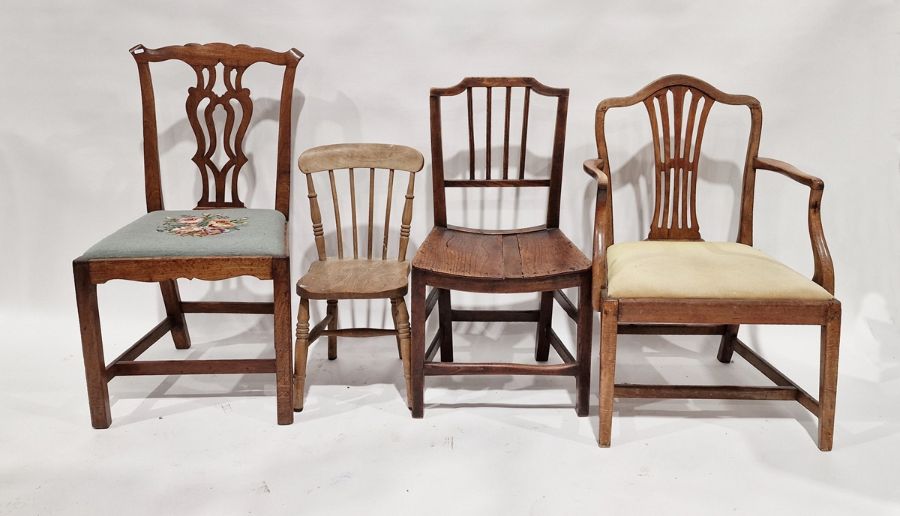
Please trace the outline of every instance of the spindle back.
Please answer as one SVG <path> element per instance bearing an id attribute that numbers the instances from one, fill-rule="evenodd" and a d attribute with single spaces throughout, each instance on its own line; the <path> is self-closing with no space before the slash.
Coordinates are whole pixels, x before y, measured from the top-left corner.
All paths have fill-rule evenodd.
<path id="1" fill-rule="evenodd" d="M 351 214 L 353 259 L 379 259 L 375 245 L 376 201 L 375 196 L 377 175 L 387 173 L 386 199 L 384 205 L 383 231 L 380 248 L 380 259 L 388 260 L 395 173 L 400 170 L 408 174 L 400 225 L 397 260 L 402 261 L 406 259 L 411 223 L 414 194 L 415 174 L 422 169 L 424 161 L 422 154 L 408 146 L 377 144 L 336 144 L 317 147 L 306 151 L 300 157 L 298 163 L 300 169 L 306 176 L 314 236 L 319 260 L 327 260 L 328 256 L 322 217 L 313 175 L 322 172 L 328 173 L 334 219 L 337 259 L 345 259 L 343 231 L 340 204 L 344 194 L 339 185 L 344 182 L 336 173 L 346 172 Z M 359 235 L 360 223 L 357 212 L 356 173 L 360 169 L 368 171 L 368 206 L 366 224 L 367 233 L 366 248 L 362 249 Z"/>
<path id="2" fill-rule="evenodd" d="M 551 88 L 530 77 L 467 77 L 456 85 L 446 88 L 432 88 L 430 92 L 430 118 L 433 172 L 434 224 L 441 227 L 447 227 L 445 188 L 514 187 L 540 187 L 549 188 L 546 227 L 555 228 L 559 226 L 559 211 L 569 90 L 564 88 Z M 441 111 L 441 97 L 452 97 L 466 93 L 468 121 L 468 179 L 445 179 Z M 556 113 L 549 178 L 538 179 L 526 178 L 526 157 L 528 146 L 528 131 L 531 97 L 535 94 L 556 99 Z M 504 96 L 504 107 L 503 147 L 501 159 L 500 178 L 492 175 L 492 113 L 494 90 L 500 90 Z M 484 141 L 485 162 L 483 175 L 477 174 L 481 164 L 476 163 L 477 141 L 474 124 L 474 97 L 483 93 L 485 97 L 486 117 Z M 515 141 L 511 135 L 512 95 L 514 90 L 523 90 L 520 136 Z M 511 155 L 510 140 L 520 143 L 518 156 Z M 517 167 L 517 173 L 511 174 L 511 164 Z"/>

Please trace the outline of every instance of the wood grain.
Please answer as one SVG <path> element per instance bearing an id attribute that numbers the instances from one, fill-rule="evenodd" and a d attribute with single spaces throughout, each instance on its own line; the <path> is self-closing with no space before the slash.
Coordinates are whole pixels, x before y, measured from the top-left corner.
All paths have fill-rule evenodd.
<path id="1" fill-rule="evenodd" d="M 530 77 L 470 77 L 449 88 L 432 88 L 429 101 L 431 136 L 434 226 L 411 262 L 412 271 L 412 416 L 419 419 L 424 414 L 424 376 L 437 375 L 510 374 L 561 375 L 576 377 L 576 413 L 587 416 L 590 372 L 590 341 L 592 314 L 590 309 L 591 261 L 558 229 L 568 101 L 568 89 L 548 87 Z M 548 188 L 547 222 L 539 227 L 496 230 L 448 226 L 445 189 L 450 188 L 499 188 Z M 551 346 L 565 362 L 561 365 L 500 363 L 453 363 L 453 321 L 494 321 L 537 322 L 535 356 L 537 362 L 547 361 Z M 525 178 L 531 97 L 534 93 L 555 100 L 555 116 L 551 117 L 553 133 L 549 178 Z M 468 168 L 465 179 L 446 179 L 443 153 L 442 100 L 465 93 L 466 99 Z M 492 293 L 541 292 L 541 302 L 538 310 L 461 310 L 450 307 L 451 290 Z M 553 299 L 558 299 L 577 324 L 575 354 L 565 348 L 551 328 Z M 492 176 L 492 101 L 494 88 L 503 92 L 503 121 L 500 166 L 498 174 Z M 523 89 L 518 174 L 510 174 L 512 132 L 510 125 L 514 113 L 513 92 Z M 485 135 L 475 135 L 473 96 L 485 91 Z M 426 350 L 424 323 L 435 305 L 434 292 L 438 292 L 439 329 Z M 578 310 L 564 296 L 557 298 L 553 292 L 570 287 L 579 287 L 581 294 Z M 476 168 L 476 143 L 484 140 L 484 169 L 481 175 Z M 432 295 L 425 299 L 426 286 L 434 287 Z M 440 348 L 441 362 L 432 362 Z"/>

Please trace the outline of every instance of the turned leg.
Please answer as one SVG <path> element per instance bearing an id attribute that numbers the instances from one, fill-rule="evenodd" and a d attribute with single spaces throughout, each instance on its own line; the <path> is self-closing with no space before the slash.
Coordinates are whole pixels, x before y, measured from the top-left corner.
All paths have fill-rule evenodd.
<path id="1" fill-rule="evenodd" d="M 440 358 L 442 362 L 453 362 L 453 346 L 452 323 L 452 318 L 451 297 L 450 290 L 444 289 L 440 289 L 438 298 L 439 326 L 438 330 L 441 334 L 440 353 Z"/>
<path id="2" fill-rule="evenodd" d="M 167 316 L 173 323 L 171 333 L 176 349 L 186 349 L 190 348 L 191 344 L 182 307 L 182 303 L 178 287 L 176 280 L 167 280 L 159 283 Z"/>
<path id="3" fill-rule="evenodd" d="M 338 327 L 337 321 L 338 313 L 337 306 L 338 300 L 327 300 L 327 304 L 326 315 L 333 315 L 328 325 L 328 330 L 336 330 Z M 337 336 L 328 336 L 328 360 L 335 360 L 337 357 Z"/>
<path id="4" fill-rule="evenodd" d="M 410 375 L 412 399 L 411 406 L 413 418 L 422 418 L 424 414 L 424 378 L 425 338 L 425 284 L 420 274 L 414 268 L 412 272 L 411 291 L 412 322 L 411 329 L 411 351 L 410 355 L 411 369 Z"/>
<path id="5" fill-rule="evenodd" d="M 617 335 L 618 320 L 617 319 L 618 305 L 617 301 L 604 300 L 602 304 L 600 345 L 599 402 L 599 446 L 604 447 L 609 447 L 611 443 L 611 428 L 615 386 L 615 374 Z"/>
<path id="6" fill-rule="evenodd" d="M 717 357 L 719 361 L 726 364 L 731 362 L 734 350 L 734 343 L 737 338 L 739 327 L 739 325 L 727 325 L 720 341 Z"/>
<path id="7" fill-rule="evenodd" d="M 293 402 L 295 411 L 302 411 L 304 400 L 304 390 L 306 374 L 309 342 L 309 300 L 301 297 L 298 312 L 298 318 L 296 331 L 295 354 L 294 381 L 294 389 Z"/>
<path id="8" fill-rule="evenodd" d="M 77 305 L 82 343 L 85 373 L 89 400 L 89 405 L 92 427 L 99 429 L 108 428 L 111 424 L 111 418 L 105 360 L 103 350 L 97 299 L 97 289 L 95 284 L 91 283 L 86 263 L 74 263 L 73 267 Z"/>
<path id="9" fill-rule="evenodd" d="M 539 362 L 546 362 L 549 358 L 549 350 L 550 346 L 549 339 L 549 331 L 551 327 L 553 303 L 553 292 L 542 292 L 540 298 L 539 319 L 537 325 L 535 351 L 535 360 Z"/>
<path id="10" fill-rule="evenodd" d="M 410 334 L 409 313 L 403 296 L 391 300 L 394 323 L 398 333 L 398 340 L 400 344 L 401 358 L 403 362 L 403 372 L 405 381 L 407 402 L 407 406 L 411 407 L 412 401 L 411 383 L 410 344 L 411 338 Z"/>
<path id="11" fill-rule="evenodd" d="M 277 416 L 278 424 L 283 425 L 293 424 L 292 399 L 291 349 L 290 264 L 289 259 L 273 259 L 274 342 L 276 366 L 276 382 Z"/>
<path id="12" fill-rule="evenodd" d="M 591 303 L 591 279 L 589 275 L 579 288 L 578 313 L 578 318 L 576 332 L 576 357 L 579 367 L 579 371 L 576 377 L 576 412 L 578 416 L 587 416 L 589 412 L 591 349 L 592 327 L 594 313 Z"/>
<path id="13" fill-rule="evenodd" d="M 836 311 L 831 320 L 821 328 L 819 408 L 818 444 L 821 451 L 831 451 L 833 444 L 833 438 L 837 384 L 840 331 L 841 322 L 840 315 L 840 306 L 838 305 Z"/>

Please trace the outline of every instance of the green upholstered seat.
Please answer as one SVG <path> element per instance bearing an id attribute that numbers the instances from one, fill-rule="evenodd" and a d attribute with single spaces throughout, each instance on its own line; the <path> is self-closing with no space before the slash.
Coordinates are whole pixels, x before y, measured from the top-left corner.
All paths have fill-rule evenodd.
<path id="1" fill-rule="evenodd" d="M 165 210 L 148 213 L 103 239 L 84 253 L 81 259 L 95 259 L 198 256 L 285 256 L 285 219 L 283 214 L 275 210 L 252 209 L 234 209 L 180 210 Z"/>

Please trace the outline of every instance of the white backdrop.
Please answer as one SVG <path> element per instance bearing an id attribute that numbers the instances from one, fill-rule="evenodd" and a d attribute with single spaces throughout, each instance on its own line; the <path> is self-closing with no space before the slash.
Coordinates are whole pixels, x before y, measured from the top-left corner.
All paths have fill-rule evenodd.
<path id="1" fill-rule="evenodd" d="M 70 261 L 98 239 L 141 213 L 143 205 L 139 91 L 135 67 L 127 49 L 140 42 L 150 47 L 187 42 L 245 42 L 280 50 L 294 46 L 305 53 L 296 80 L 298 116 L 293 154 L 319 144 L 360 141 L 403 143 L 421 149 L 429 162 L 427 88 L 452 85 L 465 75 L 531 75 L 548 84 L 571 88 L 561 226 L 584 251 L 590 250 L 589 230 L 592 189 L 579 164 L 594 155 L 593 109 L 601 98 L 629 94 L 662 74 L 692 73 L 728 92 L 754 94 L 763 104 L 764 118 L 761 155 L 786 160 L 826 180 L 822 217 L 835 262 L 837 294 L 844 304 L 844 350 L 868 353 L 875 364 L 899 356 L 892 346 L 898 309 L 898 245 L 889 222 L 897 219 L 899 96 L 897 8 L 889 2 L 724 4 L 719 2 L 643 5 L 627 2 L 554 4 L 526 1 L 507 6 L 481 2 L 426 6 L 417 3 L 266 3 L 247 13 L 241 3 L 218 9 L 211 4 L 47 3 L 14 2 L 0 21 L 4 42 L 0 129 L 0 166 L 7 180 L 0 203 L 8 234 L 2 265 L 7 274 L 0 296 L 4 317 L 59 316 L 75 330 Z M 746 133 L 747 114 L 715 108 L 701 170 L 700 226 L 707 240 L 735 237 L 737 194 Z M 806 234 L 804 188 L 764 173 L 759 178 L 756 223 L 757 245 L 804 272 L 812 270 Z M 162 115 L 164 173 L 170 207 L 189 207 L 195 177 L 187 158 L 193 151 L 188 126 L 176 124 L 180 99 L 168 125 Z M 644 113 L 612 119 L 611 155 L 614 171 L 630 161 L 647 164 L 649 133 Z M 640 191 L 614 178 L 618 240 L 639 239 L 647 231 L 648 183 Z M 303 183 L 295 182 L 293 196 L 294 272 L 308 267 L 312 245 Z M 260 177 L 259 200 L 270 203 L 272 120 L 251 137 Z M 430 225 L 430 181 L 419 181 L 413 240 L 420 242 Z M 136 308 L 157 306 L 156 293 L 132 296 L 141 286 L 109 286 Z M 275 97 L 278 85 L 265 90 L 266 77 L 253 93 Z"/>
<path id="2" fill-rule="evenodd" d="M 897 228 L 900 161 L 900 5 L 888 1 L 640 2 L 422 2 L 418 1 L 362 2 L 37 2 L 6 0 L 0 22 L 0 170 L 5 180 L 0 202 L 5 237 L 0 262 L 4 274 L 0 300 L 6 346 L 15 346 L 16 336 L 53 326 L 66 336 L 27 353 L 80 355 L 70 262 L 90 245 L 143 211 L 140 102 L 136 68 L 127 50 L 138 42 L 150 47 L 191 42 L 242 42 L 282 51 L 294 46 L 306 55 L 297 69 L 294 156 L 315 144 L 362 141 L 401 143 L 421 149 L 429 164 L 428 87 L 453 85 L 464 76 L 531 75 L 548 85 L 571 88 L 561 227 L 585 252 L 589 252 L 593 188 L 581 170 L 582 161 L 594 156 L 594 107 L 603 98 L 630 94 L 657 77 L 671 73 L 693 74 L 730 93 L 751 94 L 760 100 L 765 114 L 760 155 L 785 160 L 825 180 L 823 223 L 835 263 L 837 297 L 843 302 L 842 367 L 838 415 L 864 414 L 894 421 L 900 398 L 900 354 L 898 350 L 900 308 Z M 701 164 L 700 225 L 706 240 L 735 238 L 737 199 L 747 127 L 747 113 L 715 106 Z M 806 223 L 806 189 L 778 176 L 759 173 L 755 231 L 758 246 L 807 274 L 812 270 Z M 613 117 L 611 147 L 618 241 L 645 237 L 650 192 L 647 180 L 615 175 L 625 165 L 650 164 L 646 114 L 639 110 Z M 168 207 L 191 207 L 196 174 L 187 158 L 193 151 L 187 126 L 178 124 L 180 99 L 168 119 L 160 119 Z M 156 287 L 115 283 L 100 288 L 103 321 L 135 322 L 117 331 L 136 338 L 162 314 Z M 749 337 L 767 350 L 798 364 L 814 382 L 815 331 L 755 330 Z M 292 217 L 294 278 L 310 264 L 313 247 L 303 182 L 294 181 Z M 249 143 L 259 178 L 252 199 L 270 203 L 273 123 L 263 117 Z M 429 165 L 417 187 L 413 242 L 420 242 L 431 225 Z M 185 297 L 205 296 L 209 290 L 248 291 L 262 298 L 268 285 L 240 279 L 219 288 L 197 282 L 185 287 Z M 858 405 L 844 402 L 863 386 L 880 398 Z M 255 93 L 272 99 L 278 93 L 275 87 L 248 85 Z M 18 364 L 7 361 L 0 368 L 12 371 Z M 108 350 L 125 346 L 108 341 Z"/>

